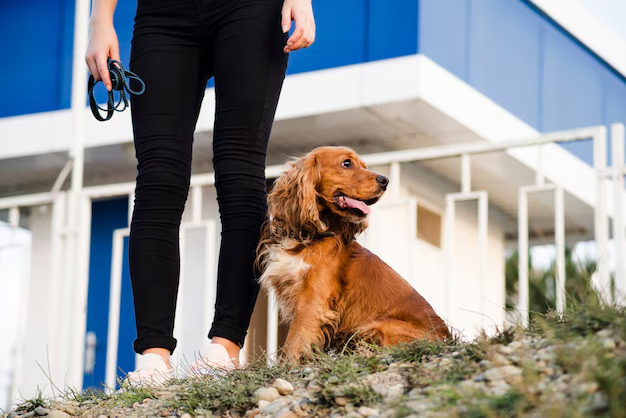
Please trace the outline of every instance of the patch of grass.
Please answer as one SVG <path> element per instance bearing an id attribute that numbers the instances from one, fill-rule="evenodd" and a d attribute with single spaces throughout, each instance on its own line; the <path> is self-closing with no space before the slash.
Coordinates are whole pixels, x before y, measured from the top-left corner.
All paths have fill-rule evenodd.
<path id="1" fill-rule="evenodd" d="M 363 345 L 358 349 L 352 350 L 346 354 L 340 355 L 333 359 L 329 355 L 319 354 L 308 364 L 318 370 L 315 379 L 321 387 L 317 394 L 321 406 L 326 407 L 334 405 L 335 396 L 347 397 L 355 406 L 371 405 L 381 400 L 380 396 L 368 386 L 362 383 L 361 379 L 365 376 L 383 370 L 387 367 L 381 357 L 370 351 Z"/>
<path id="2" fill-rule="evenodd" d="M 15 410 L 20 413 L 26 413 L 34 410 L 38 407 L 43 407 L 47 408 L 49 405 L 49 398 L 45 397 L 40 389 L 37 389 L 36 395 L 30 399 L 23 399 L 16 405 Z"/>
<path id="3" fill-rule="evenodd" d="M 615 357 L 613 354 L 606 351 L 598 354 L 598 365 L 593 372 L 594 377 L 600 388 L 607 396 L 608 400 L 608 407 L 606 412 L 612 417 L 626 417 L 626 409 L 623 402 L 626 398 L 626 355 L 622 352 Z"/>
<path id="4" fill-rule="evenodd" d="M 393 418 L 402 418 L 406 417 L 410 415 L 416 414 L 415 410 L 406 404 L 407 400 L 405 396 L 398 399 L 393 402 L 387 404 L 387 410 L 393 410 Z"/>
<path id="5" fill-rule="evenodd" d="M 503 394 L 503 395 L 492 398 L 488 403 L 489 408 L 496 412 L 498 415 L 505 416 L 513 416 L 518 414 L 525 406 L 525 399 L 523 395 L 516 390 L 510 390 Z"/>
<path id="6" fill-rule="evenodd" d="M 101 401 L 106 400 L 112 398 L 105 391 L 101 390 L 90 389 L 90 388 L 80 391 L 74 388 L 68 388 L 61 394 L 61 398 L 65 401 L 71 401 L 81 403 L 88 401 Z"/>
<path id="7" fill-rule="evenodd" d="M 129 385 L 121 384 L 121 391 L 111 398 L 115 404 L 128 407 L 132 407 L 136 402 L 142 402 L 146 399 L 158 399 L 154 392 L 154 389 L 147 387 L 134 387 Z"/>
<path id="8" fill-rule="evenodd" d="M 335 397 L 338 396 L 342 396 L 348 398 L 350 403 L 356 406 L 371 406 L 381 401 L 382 397 L 369 386 L 355 382 L 335 388 L 325 386 L 319 394 L 320 406 L 333 406 Z"/>
<path id="9" fill-rule="evenodd" d="M 420 363 L 426 358 L 442 354 L 451 350 L 451 345 L 457 345 L 459 344 L 458 340 L 448 341 L 436 341 L 419 340 L 408 343 L 403 343 L 389 349 L 389 355 L 393 361 L 401 362 Z"/>
<path id="10" fill-rule="evenodd" d="M 623 307 L 607 306 L 596 304 L 586 305 L 582 303 L 572 302 L 567 308 L 564 315 L 560 315 L 553 311 L 549 311 L 544 317 L 538 316 L 534 318 L 531 328 L 534 333 L 541 334 L 556 340 L 568 340 L 578 336 L 585 336 L 593 334 L 605 328 L 611 328 L 617 331 L 623 338 L 626 337 L 626 312 Z"/>
<path id="11" fill-rule="evenodd" d="M 182 408 L 191 413 L 197 409 L 201 409 L 209 411 L 219 411 L 234 410 L 241 411 L 251 408 L 253 404 L 251 397 L 256 389 L 268 384 L 277 377 L 285 377 L 288 373 L 289 365 L 285 364 L 270 367 L 260 361 L 242 370 L 236 370 L 224 376 L 198 376 L 189 379 L 184 388 L 168 406 L 172 408 Z"/>

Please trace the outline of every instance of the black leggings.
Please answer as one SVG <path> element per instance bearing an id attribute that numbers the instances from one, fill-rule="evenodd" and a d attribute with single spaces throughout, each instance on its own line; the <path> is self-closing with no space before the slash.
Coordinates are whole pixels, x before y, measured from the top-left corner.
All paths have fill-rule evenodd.
<path id="1" fill-rule="evenodd" d="M 138 169 L 135 202 L 130 234 L 129 255 L 138 336 L 133 346 L 138 354 L 151 347 L 168 348 L 172 353 L 176 346 L 173 330 L 180 271 L 179 228 L 190 184 L 193 135 L 207 81 L 213 75 L 215 80 L 216 106 L 213 145 L 215 180 L 222 227 L 218 272 L 216 312 L 209 338 L 220 335 L 242 346 L 259 289 L 253 267 L 256 246 L 267 210 L 265 168 L 267 146 L 278 100 L 286 70 L 288 56 L 282 51 L 288 35 L 282 33 L 280 24 L 282 0 L 139 0 L 132 42 L 130 69 L 144 80 L 147 89 L 142 96 L 132 96 L 132 118 Z"/>

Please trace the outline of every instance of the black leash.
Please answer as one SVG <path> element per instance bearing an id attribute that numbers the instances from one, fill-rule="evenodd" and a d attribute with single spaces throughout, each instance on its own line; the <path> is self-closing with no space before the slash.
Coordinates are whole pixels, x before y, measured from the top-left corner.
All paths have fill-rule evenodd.
<path id="1" fill-rule="evenodd" d="M 112 90 L 108 92 L 107 109 L 102 108 L 97 104 L 93 93 L 94 87 L 99 81 L 95 81 L 93 75 L 90 75 L 88 82 L 88 91 L 90 106 L 93 114 L 96 119 L 100 121 L 107 121 L 112 117 L 114 111 L 122 112 L 128 107 L 128 101 L 126 91 L 130 94 L 139 95 L 143 94 L 145 90 L 145 84 L 141 78 L 134 73 L 130 71 L 125 70 L 120 62 L 108 58 L 107 65 L 112 85 Z M 130 89 L 130 80 L 137 80 L 141 85 L 141 89 L 137 91 Z M 114 91 L 119 91 L 120 99 L 115 105 L 114 95 Z M 106 112 L 106 117 L 101 116 L 100 111 Z"/>

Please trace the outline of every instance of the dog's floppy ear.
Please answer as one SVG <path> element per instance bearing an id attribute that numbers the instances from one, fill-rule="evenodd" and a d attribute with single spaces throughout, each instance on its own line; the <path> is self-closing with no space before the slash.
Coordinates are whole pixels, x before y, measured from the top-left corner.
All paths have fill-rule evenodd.
<path id="1" fill-rule="evenodd" d="M 317 199 L 319 194 L 316 189 L 321 179 L 319 163 L 312 152 L 303 157 L 287 163 L 285 172 L 276 181 L 273 189 L 268 197 L 269 215 L 276 233 L 296 238 L 300 240 L 304 240 L 324 231 L 326 227 L 320 219 Z"/>

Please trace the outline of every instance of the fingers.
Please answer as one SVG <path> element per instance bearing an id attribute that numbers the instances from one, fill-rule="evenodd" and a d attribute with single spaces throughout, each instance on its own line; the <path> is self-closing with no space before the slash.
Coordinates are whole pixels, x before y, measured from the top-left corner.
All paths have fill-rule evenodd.
<path id="1" fill-rule="evenodd" d="M 290 6 L 286 5 L 285 5 L 282 10 L 281 26 L 283 33 L 287 33 L 290 30 L 291 26 L 291 15 L 292 11 Z"/>
<path id="2" fill-rule="evenodd" d="M 112 84 L 109 73 L 108 66 L 108 58 L 119 61 L 119 45 L 112 21 L 95 21 L 90 23 L 90 32 L 88 45 L 85 60 L 90 72 L 96 81 L 102 81 L 108 91 L 112 91 Z"/>
<path id="3" fill-rule="evenodd" d="M 112 87 L 112 82 L 111 82 L 107 64 L 107 56 L 103 54 L 96 56 L 96 64 L 101 80 L 104 84 L 107 90 L 107 91 L 111 91 Z"/>
<path id="4" fill-rule="evenodd" d="M 293 33 L 288 40 L 286 46 L 287 52 L 297 50 L 302 46 L 296 47 L 296 45 L 301 45 L 302 39 L 305 32 L 305 26 L 303 22 L 295 18 L 295 24 L 296 28 Z"/>
<path id="5" fill-rule="evenodd" d="M 119 50 L 119 45 L 118 43 L 114 43 L 111 47 L 110 55 L 111 59 L 116 61 L 121 62 Z"/>
<path id="6" fill-rule="evenodd" d="M 315 26 L 314 22 L 308 20 L 302 23 L 302 19 L 299 23 L 297 18 L 296 21 L 296 29 L 292 35 L 289 39 L 285 48 L 285 52 L 289 52 L 308 47 L 314 42 L 315 38 Z"/>
<path id="7" fill-rule="evenodd" d="M 85 60 L 87 64 L 89 72 L 93 76 L 95 80 L 99 81 L 101 80 L 95 59 L 95 58 L 91 56 L 86 56 Z"/>

